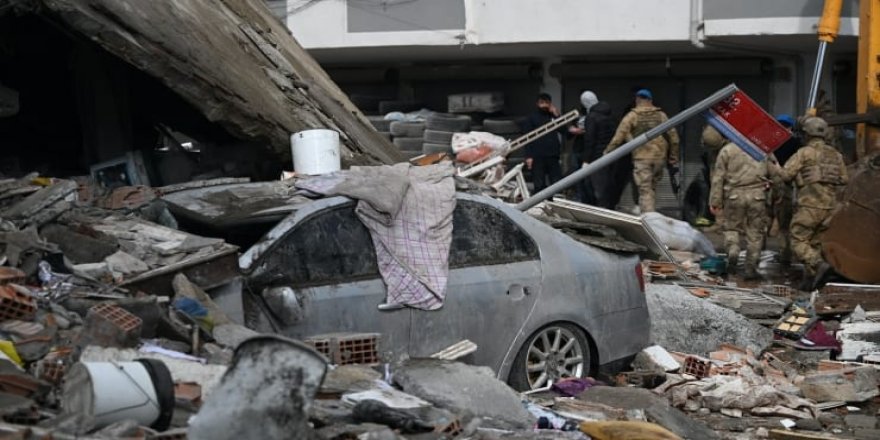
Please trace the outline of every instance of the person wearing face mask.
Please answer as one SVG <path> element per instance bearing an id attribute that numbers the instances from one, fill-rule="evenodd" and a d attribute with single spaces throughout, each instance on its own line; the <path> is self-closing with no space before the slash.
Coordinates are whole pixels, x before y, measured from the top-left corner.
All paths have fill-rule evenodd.
<path id="1" fill-rule="evenodd" d="M 611 118 L 611 107 L 607 102 L 599 100 L 594 92 L 587 90 L 581 94 L 580 99 L 585 115 L 579 123 L 584 133 L 577 138 L 574 149 L 577 165 L 573 168 L 577 169 L 598 159 L 614 134 L 615 125 Z M 581 181 L 578 188 L 579 200 L 584 203 L 606 207 L 610 204 L 608 191 L 610 175 L 613 171 L 612 167 L 606 167 Z"/>

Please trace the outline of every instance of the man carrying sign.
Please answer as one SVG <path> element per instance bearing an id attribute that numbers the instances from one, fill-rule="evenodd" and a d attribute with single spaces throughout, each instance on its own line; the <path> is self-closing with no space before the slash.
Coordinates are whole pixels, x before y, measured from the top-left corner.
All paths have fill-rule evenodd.
<path id="1" fill-rule="evenodd" d="M 789 182 L 794 181 L 797 188 L 797 198 L 790 229 L 792 252 L 805 264 L 805 277 L 802 289 L 813 288 L 807 285 L 816 275 L 825 273 L 830 267 L 822 258 L 819 236 L 827 227 L 827 222 L 836 204 L 838 190 L 848 183 L 847 169 L 840 152 L 824 142 L 829 130 L 828 124 L 822 119 L 817 117 L 808 117 L 802 124 L 806 144 L 795 153 L 785 164 L 784 168 L 774 167 L 784 181 Z"/>

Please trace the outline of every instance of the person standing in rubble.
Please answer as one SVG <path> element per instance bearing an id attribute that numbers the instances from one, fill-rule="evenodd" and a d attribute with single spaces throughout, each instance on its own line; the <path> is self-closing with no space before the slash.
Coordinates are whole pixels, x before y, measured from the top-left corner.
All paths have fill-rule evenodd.
<path id="1" fill-rule="evenodd" d="M 532 177 L 535 194 L 560 180 L 562 176 L 562 172 L 560 163 L 561 147 L 560 135 L 565 133 L 578 134 L 582 133 L 578 127 L 562 127 L 546 134 L 526 145 L 525 149 L 526 157 L 525 161 L 526 167 L 532 171 Z M 553 105 L 551 96 L 546 93 L 540 93 L 537 99 L 537 109 L 527 117 L 520 126 L 523 132 L 527 133 L 548 123 L 560 115 L 558 109 Z"/>
<path id="2" fill-rule="evenodd" d="M 805 275 L 801 288 L 805 290 L 812 289 L 831 267 L 823 258 L 819 241 L 820 235 L 827 227 L 827 223 L 836 204 L 837 194 L 848 182 L 847 170 L 841 153 L 826 143 L 826 138 L 830 130 L 826 121 L 818 117 L 808 117 L 801 123 L 806 143 L 787 160 L 783 168 L 775 168 L 785 182 L 794 182 L 797 189 L 797 197 L 790 227 L 792 253 L 805 265 Z"/>
<path id="3" fill-rule="evenodd" d="M 582 124 L 583 133 L 576 141 L 574 151 L 578 161 L 575 170 L 598 159 L 613 136 L 615 127 L 611 119 L 611 107 L 607 102 L 599 100 L 593 91 L 586 91 L 581 94 L 580 99 L 585 111 Z M 580 201 L 584 203 L 601 206 L 609 197 L 608 190 L 610 175 L 608 175 L 609 169 L 605 168 L 584 179 L 579 190 L 579 194 L 584 194 Z"/>
<path id="4" fill-rule="evenodd" d="M 752 280 L 760 278 L 757 269 L 770 219 L 770 201 L 773 181 L 769 163 L 776 161 L 772 155 L 761 161 L 755 160 L 734 143 L 727 141 L 718 154 L 712 174 L 709 202 L 711 212 L 719 217 L 723 214 L 722 229 L 728 257 L 728 273 L 735 273 L 742 237 L 746 244 L 746 256 L 744 270 L 744 279 Z"/>
<path id="5" fill-rule="evenodd" d="M 672 129 L 633 151 L 633 177 L 639 193 L 639 207 L 641 213 L 651 212 L 655 211 L 655 195 L 656 187 L 662 177 L 664 169 L 667 163 L 674 166 L 678 163 L 679 153 L 679 139 L 676 130 Z M 661 109 L 653 105 L 653 94 L 647 89 L 641 89 L 636 92 L 636 105 L 622 120 L 613 137 L 605 149 L 603 154 L 607 154 L 629 141 L 666 121 L 668 117 Z"/>

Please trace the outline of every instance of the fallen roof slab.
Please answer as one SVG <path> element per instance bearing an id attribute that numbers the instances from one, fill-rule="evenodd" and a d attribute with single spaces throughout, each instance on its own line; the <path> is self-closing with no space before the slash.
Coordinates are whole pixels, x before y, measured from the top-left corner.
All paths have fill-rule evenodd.
<path id="1" fill-rule="evenodd" d="M 290 134 L 308 129 L 325 128 L 340 132 L 343 164 L 393 164 L 403 159 L 391 143 L 381 137 L 320 66 L 297 42 L 281 22 L 274 17 L 263 1 L 237 0 L 210 0 L 188 1 L 162 0 L 33 0 L 46 18 L 84 36 L 109 52 L 156 78 L 199 110 L 211 121 L 219 123 L 235 136 L 247 140 L 266 140 L 277 152 L 289 154 Z"/>

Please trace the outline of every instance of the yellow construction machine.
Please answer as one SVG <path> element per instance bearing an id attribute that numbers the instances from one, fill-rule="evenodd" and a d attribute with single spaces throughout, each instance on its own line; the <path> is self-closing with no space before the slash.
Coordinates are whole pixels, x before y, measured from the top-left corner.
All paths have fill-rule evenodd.
<path id="1" fill-rule="evenodd" d="M 854 281 L 865 283 L 880 283 L 880 0 L 860 0 L 857 84 L 857 114 L 839 115 L 827 119 L 833 125 L 857 123 L 856 148 L 858 161 L 850 167 L 850 181 L 842 196 L 840 209 L 830 219 L 828 228 L 821 238 L 825 258 L 838 273 Z M 809 114 L 814 114 L 820 74 L 826 48 L 836 38 L 839 27 L 842 0 L 826 0 L 822 18 L 818 28 L 820 44 L 816 67 L 807 105 Z"/>

